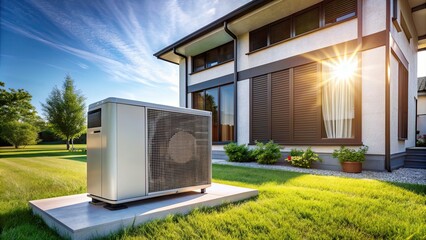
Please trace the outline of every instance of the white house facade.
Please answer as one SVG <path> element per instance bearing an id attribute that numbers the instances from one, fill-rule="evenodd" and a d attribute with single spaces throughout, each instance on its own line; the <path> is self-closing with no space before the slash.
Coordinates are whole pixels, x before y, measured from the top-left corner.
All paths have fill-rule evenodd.
<path id="1" fill-rule="evenodd" d="M 426 4 L 421 0 L 305 0 L 301 1 L 283 0 L 254 0 L 154 54 L 157 58 L 180 65 L 180 106 L 213 111 L 213 157 L 223 157 L 223 145 L 232 141 L 242 144 L 252 144 L 256 141 L 273 140 L 283 146 L 284 156 L 293 148 L 306 148 L 310 146 L 323 157 L 323 162 L 313 166 L 326 169 L 340 169 L 339 162 L 331 157 L 332 151 L 342 145 L 358 147 L 364 144 L 369 146 L 367 160 L 363 165 L 363 169 L 378 170 L 391 170 L 403 166 L 406 155 L 406 149 L 415 146 L 416 131 L 417 67 L 417 51 L 426 47 Z"/>

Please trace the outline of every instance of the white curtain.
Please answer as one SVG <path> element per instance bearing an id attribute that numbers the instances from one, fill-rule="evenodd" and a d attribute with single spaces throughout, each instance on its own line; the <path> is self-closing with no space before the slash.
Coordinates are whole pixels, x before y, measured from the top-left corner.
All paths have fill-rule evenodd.
<path id="1" fill-rule="evenodd" d="M 323 117 L 327 138 L 353 138 L 353 133 L 352 128 L 354 116 L 354 77 L 346 79 L 339 79 L 335 76 L 333 63 L 331 62 L 323 62 L 322 67 L 322 81 L 323 85 L 322 90 L 322 107 Z"/>

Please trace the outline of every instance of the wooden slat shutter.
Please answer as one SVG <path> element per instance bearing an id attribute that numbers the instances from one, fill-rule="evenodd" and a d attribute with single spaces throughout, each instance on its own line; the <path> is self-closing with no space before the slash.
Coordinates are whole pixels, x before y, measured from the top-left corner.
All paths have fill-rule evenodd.
<path id="1" fill-rule="evenodd" d="M 321 93 L 319 85 L 318 72 L 318 63 L 313 63 L 300 66 L 294 68 L 293 87 L 293 140 L 296 142 L 314 142 L 319 140 L 321 131 L 320 106 L 319 98 Z"/>
<path id="2" fill-rule="evenodd" d="M 350 16 L 352 12 L 354 16 L 355 15 L 357 7 L 357 0 L 335 0 L 327 2 L 324 6 L 325 25 L 326 24 L 328 24 L 336 22 L 344 19 Z"/>
<path id="3" fill-rule="evenodd" d="M 253 142 L 257 140 L 263 142 L 269 140 L 269 120 L 268 113 L 269 115 L 268 92 L 268 76 L 266 75 L 256 77 L 252 78 L 252 84 L 251 89 L 252 93 L 251 112 L 251 141 Z"/>
<path id="4" fill-rule="evenodd" d="M 403 64 L 399 63 L 399 78 L 398 109 L 398 138 L 402 140 L 408 138 L 408 72 L 406 68 L 405 68 Z"/>
<path id="5" fill-rule="evenodd" d="M 290 98 L 290 86 L 289 69 L 281 71 L 272 73 L 271 76 L 271 123 L 272 127 L 271 134 L 271 138 L 277 143 L 289 143 L 291 139 L 290 138 Z"/>

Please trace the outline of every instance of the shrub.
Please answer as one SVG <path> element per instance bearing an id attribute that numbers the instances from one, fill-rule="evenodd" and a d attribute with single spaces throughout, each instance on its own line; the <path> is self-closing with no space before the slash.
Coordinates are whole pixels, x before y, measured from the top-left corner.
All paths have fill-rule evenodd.
<path id="1" fill-rule="evenodd" d="M 292 149 L 290 153 L 290 155 L 287 159 L 287 161 L 291 163 L 294 166 L 305 168 L 310 168 L 312 163 L 312 162 L 316 161 L 320 162 L 322 161 L 316 153 L 309 148 L 305 151 L 296 149 Z"/>
<path id="2" fill-rule="evenodd" d="M 256 161 L 260 164 L 274 164 L 280 159 L 282 155 L 280 149 L 282 148 L 277 144 L 275 144 L 272 140 L 265 144 L 261 142 L 256 142 L 256 147 L 253 151 L 253 155 L 256 157 Z"/>
<path id="3" fill-rule="evenodd" d="M 247 162 L 254 161 L 252 155 L 252 153 L 245 144 L 239 145 L 236 143 L 232 142 L 224 146 L 224 148 L 225 152 L 228 157 L 230 162 Z"/>
<path id="4" fill-rule="evenodd" d="M 426 147 L 426 135 L 419 135 L 416 141 L 416 146 L 419 147 Z"/>
<path id="5" fill-rule="evenodd" d="M 351 149 L 350 149 L 344 146 L 342 146 L 338 149 L 334 150 L 333 155 L 332 153 L 333 158 L 337 158 L 341 163 L 344 162 L 361 162 L 365 161 L 365 154 L 368 150 L 368 146 L 363 146 L 358 149 L 359 150 Z"/>

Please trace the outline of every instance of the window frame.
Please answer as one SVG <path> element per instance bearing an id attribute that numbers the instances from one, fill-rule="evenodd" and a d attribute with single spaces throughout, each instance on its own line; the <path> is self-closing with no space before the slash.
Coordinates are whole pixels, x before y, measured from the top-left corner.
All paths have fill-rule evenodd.
<path id="1" fill-rule="evenodd" d="M 361 112 L 362 96 L 361 89 L 362 87 L 361 78 L 358 73 L 354 80 L 354 89 L 355 93 L 354 98 L 355 117 L 353 121 L 353 126 L 354 138 L 334 138 L 334 139 L 323 137 L 324 125 L 322 115 L 322 101 L 318 108 L 319 113 L 317 117 L 318 125 L 322 127 L 318 128 L 317 137 L 308 141 L 295 141 L 293 137 L 293 129 L 294 125 L 290 125 L 290 133 L 291 139 L 287 142 L 282 142 L 272 139 L 275 142 L 282 145 L 327 145 L 325 146 L 338 145 L 357 146 L 362 145 L 362 120 Z M 321 84 L 323 80 L 321 76 L 322 74 L 322 66 L 321 61 L 316 62 L 312 62 L 280 70 L 280 71 L 289 70 L 290 72 L 289 79 L 290 105 L 289 103 L 290 111 L 290 123 L 293 124 L 294 120 L 294 91 L 293 87 L 294 83 L 294 68 L 305 65 L 315 63 L 317 66 L 317 74 L 318 84 Z M 267 86 L 269 86 L 267 95 L 269 103 L 272 95 L 270 87 L 271 84 L 270 79 L 273 72 L 250 78 L 249 90 L 250 94 L 250 104 L 249 113 L 250 117 L 249 144 L 255 144 L 252 134 L 252 121 L 253 91 L 252 86 L 254 78 L 267 75 L 266 76 L 268 80 Z M 270 133 L 273 131 L 271 122 L 268 122 L 268 128 L 266 131 Z M 272 110 L 271 108 L 272 104 L 268 104 L 268 115 L 271 115 Z M 321 87 L 318 92 L 317 98 L 321 99 L 322 93 Z M 270 140 L 272 135 L 273 134 L 268 134 Z M 271 121 L 268 116 L 268 121 Z"/>
<path id="2" fill-rule="evenodd" d="M 234 60 L 235 56 L 234 49 L 233 43 L 234 45 L 234 41 L 231 41 L 211 49 L 191 57 L 192 61 L 192 73 L 195 73 L 203 71 L 220 65 Z M 226 59 L 224 56 L 228 55 L 227 54 L 221 55 L 221 48 L 226 48 L 227 44 L 232 45 L 232 56 L 230 59 Z M 208 65 L 207 60 L 207 56 L 210 54 L 215 54 L 216 56 L 215 55 L 216 64 L 209 66 Z M 203 68 L 197 69 L 195 67 L 195 59 L 197 59 L 198 58 L 203 59 L 204 63 Z"/>
<path id="3" fill-rule="evenodd" d="M 194 104 L 193 105 L 194 101 L 193 94 L 202 92 L 202 94 L 205 99 L 206 93 L 206 92 L 213 89 L 217 89 L 218 99 L 217 98 L 218 107 L 217 111 L 218 125 L 218 137 L 219 141 L 212 141 L 212 144 L 216 145 L 220 145 L 229 143 L 235 141 L 235 134 L 233 132 L 232 137 L 234 140 L 228 141 L 221 141 L 222 137 L 222 131 L 221 110 L 221 89 L 222 87 L 231 86 L 235 87 L 233 83 L 229 83 L 231 84 L 226 84 L 205 89 L 197 91 L 191 93 L 191 108 L 193 108 Z M 204 109 L 206 109 L 206 101 L 204 98 L 203 105 L 203 109 L 198 110 L 202 110 L 209 111 Z M 234 130 L 236 127 L 236 123 L 234 120 Z M 235 120 L 235 114 L 233 117 L 234 117 Z M 212 135 L 213 137 L 213 133 L 212 131 Z M 213 120 L 212 123 L 213 125 Z"/>
<path id="4" fill-rule="evenodd" d="M 295 13 L 285 17 L 266 25 L 259 28 L 253 30 L 249 32 L 249 50 L 248 54 L 273 46 L 292 39 L 306 35 L 324 28 L 330 27 L 344 22 L 349 21 L 358 17 L 358 1 L 356 2 L 356 6 L 354 10 L 354 16 L 348 17 L 332 23 L 325 24 L 325 11 L 324 6 L 328 3 L 335 0 L 325 0 L 325 1 L 315 4 Z M 318 7 L 319 15 L 319 20 L 318 18 L 319 23 L 318 28 L 313 29 L 303 33 L 296 35 L 295 25 L 295 21 L 296 17 L 314 9 Z M 286 20 L 290 20 L 290 37 L 279 41 L 274 43 L 270 43 L 270 27 L 281 22 Z M 252 44 L 252 38 L 254 37 L 254 33 L 261 30 L 265 30 L 266 28 L 267 34 L 267 45 L 259 48 L 253 49 Z"/>

